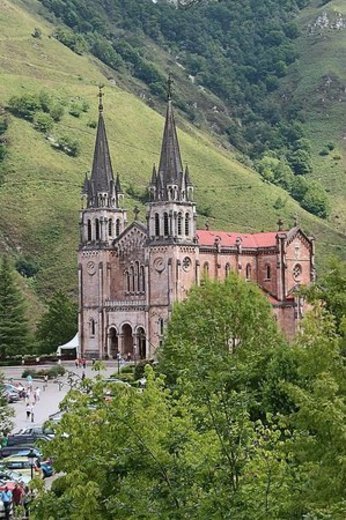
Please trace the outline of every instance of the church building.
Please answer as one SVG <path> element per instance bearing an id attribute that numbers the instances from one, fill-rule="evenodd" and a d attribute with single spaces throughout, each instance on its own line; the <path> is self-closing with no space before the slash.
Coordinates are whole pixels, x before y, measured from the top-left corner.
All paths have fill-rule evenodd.
<path id="1" fill-rule="evenodd" d="M 114 177 L 107 138 L 103 112 L 102 95 L 100 91 L 99 114 L 95 148 L 90 178 L 86 176 L 82 193 L 85 201 L 80 220 L 80 243 L 78 255 L 79 291 L 79 334 L 82 357 L 95 358 L 116 357 L 119 352 L 124 357 L 139 359 L 151 358 L 162 341 L 174 302 L 184 300 L 193 284 L 200 284 L 204 278 L 224 280 L 232 269 L 247 280 L 257 283 L 270 302 L 279 325 L 289 339 L 293 337 L 303 313 L 304 302 L 295 293 L 300 284 L 307 284 L 314 280 L 315 271 L 314 239 L 306 235 L 298 225 L 285 231 L 279 222 L 279 230 L 257 233 L 239 233 L 235 231 L 216 231 L 209 229 L 197 229 L 197 209 L 194 200 L 194 188 L 188 167 L 183 165 L 178 141 L 171 96 L 168 97 L 159 168 L 154 167 L 149 182 L 150 200 L 147 204 L 146 223 L 140 222 L 136 210 L 133 222 L 129 222 L 123 204 L 124 196 L 118 175 Z"/>

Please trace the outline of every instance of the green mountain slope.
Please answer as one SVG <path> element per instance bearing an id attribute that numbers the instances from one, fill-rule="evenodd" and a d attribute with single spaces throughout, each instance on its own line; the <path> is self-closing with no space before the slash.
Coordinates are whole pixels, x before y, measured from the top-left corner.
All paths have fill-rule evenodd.
<path id="1" fill-rule="evenodd" d="M 313 177 L 321 181 L 329 193 L 332 203 L 332 212 L 329 219 L 332 226 L 344 233 L 346 228 L 346 3 L 342 0 L 333 0 L 325 2 L 318 0 L 312 0 L 307 8 L 302 11 L 299 19 L 301 35 L 297 43 L 299 51 L 299 59 L 290 69 L 280 93 L 287 101 L 300 105 L 303 109 L 305 121 L 304 125 L 312 145 Z M 325 155 L 328 142 L 336 147 Z"/>
<path id="2" fill-rule="evenodd" d="M 142 196 L 150 176 L 153 162 L 158 162 L 163 124 L 162 116 L 147 106 L 139 99 L 116 86 L 116 76 L 93 58 L 77 55 L 50 36 L 54 27 L 34 13 L 38 3 L 0 0 L 0 104 L 6 105 L 11 96 L 39 92 L 43 89 L 68 104 L 62 120 L 55 124 L 51 134 L 53 140 L 63 134 L 80 142 L 81 152 L 78 157 L 71 157 L 53 148 L 43 134 L 34 129 L 30 122 L 11 116 L 6 136 L 8 155 L 5 161 L 5 177 L 0 189 L 0 238 L 2 250 L 9 250 L 15 258 L 34 259 L 38 265 L 37 276 L 26 281 L 30 288 L 42 297 L 59 288 L 76 292 L 76 252 L 79 236 L 78 225 L 80 202 L 80 189 L 85 172 L 90 169 L 95 133 L 89 125 L 97 116 L 97 84 L 105 83 L 105 115 L 114 168 L 119 173 L 126 192 Z M 203 227 L 207 214 L 211 227 L 246 231 L 273 229 L 280 215 L 288 227 L 296 214 L 307 231 L 317 236 L 318 260 L 321 266 L 329 252 L 345 255 L 345 236 L 336 232 L 326 223 L 304 211 L 281 189 L 263 182 L 259 176 L 239 163 L 209 137 L 178 117 L 179 137 L 184 161 L 188 163 L 196 189 L 197 207 L 202 214 L 198 224 Z M 77 118 L 67 113 L 68 107 L 77 98 L 88 102 L 91 108 Z M 132 217 L 131 208 L 139 202 L 127 196 L 124 202 L 129 209 L 129 221 Z M 35 26 L 41 29 L 43 36 L 39 39 L 31 36 Z M 143 208 L 140 217 L 145 221 L 145 213 Z"/>

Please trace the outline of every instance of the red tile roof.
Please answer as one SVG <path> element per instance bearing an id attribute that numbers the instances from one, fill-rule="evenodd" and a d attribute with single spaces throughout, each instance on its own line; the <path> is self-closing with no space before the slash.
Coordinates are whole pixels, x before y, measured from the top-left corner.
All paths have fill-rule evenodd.
<path id="1" fill-rule="evenodd" d="M 277 232 L 268 232 L 249 234 L 245 234 L 233 232 L 201 230 L 197 230 L 197 234 L 199 245 L 204 246 L 211 246 L 215 244 L 216 239 L 219 239 L 221 246 L 228 247 L 235 246 L 237 239 L 241 239 L 241 245 L 244 247 L 255 248 L 276 246 L 276 240 Z"/>

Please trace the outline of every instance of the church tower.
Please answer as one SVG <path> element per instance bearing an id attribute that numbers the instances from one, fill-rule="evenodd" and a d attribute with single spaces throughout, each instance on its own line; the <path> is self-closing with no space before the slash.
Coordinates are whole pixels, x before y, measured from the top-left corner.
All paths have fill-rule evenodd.
<path id="1" fill-rule="evenodd" d="M 148 237 L 148 257 L 150 280 L 150 303 L 149 318 L 151 342 L 156 346 L 160 344 L 163 337 L 165 325 L 169 319 L 173 303 L 178 300 L 184 299 L 191 285 L 198 282 L 197 275 L 198 254 L 199 250 L 196 238 L 196 209 L 193 199 L 193 186 L 190 178 L 188 166 L 183 167 L 173 110 L 171 90 L 172 80 L 169 76 L 166 116 L 162 141 L 160 160 L 158 170 L 154 164 L 149 188 L 150 200 L 147 207 Z"/>
<path id="2" fill-rule="evenodd" d="M 90 178 L 86 175 L 82 192 L 83 207 L 80 219 L 79 274 L 79 329 L 81 352 L 91 357 L 98 357 L 103 355 L 106 348 L 104 303 L 110 296 L 110 264 L 113 241 L 122 233 L 126 226 L 126 211 L 120 207 L 123 195 L 118 174 L 114 179 L 103 113 L 103 96 L 102 87 L 99 88 L 99 113 L 95 146 L 91 173 Z"/>

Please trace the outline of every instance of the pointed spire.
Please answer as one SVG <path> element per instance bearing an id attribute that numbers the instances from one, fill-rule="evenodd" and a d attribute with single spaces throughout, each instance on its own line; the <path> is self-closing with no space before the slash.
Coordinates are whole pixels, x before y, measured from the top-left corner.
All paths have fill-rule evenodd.
<path id="1" fill-rule="evenodd" d="M 185 182 L 187 187 L 190 186 L 190 187 L 194 185 L 192 184 L 189 172 L 189 168 L 187 164 L 186 163 L 185 172 Z"/>
<path id="2" fill-rule="evenodd" d="M 88 195 L 89 193 L 89 181 L 87 173 L 85 173 L 84 183 L 83 184 L 82 191 L 82 195 Z"/>
<path id="3" fill-rule="evenodd" d="M 123 193 L 122 190 L 120 181 L 120 177 L 118 173 L 117 172 L 116 181 L 116 190 L 117 194 L 121 194 Z"/>
<path id="4" fill-rule="evenodd" d="M 151 185 L 154 186 L 156 185 L 157 174 L 156 170 L 156 166 L 157 165 L 153 164 L 152 176 L 151 181 Z"/>
<path id="5" fill-rule="evenodd" d="M 158 172 L 162 175 L 164 186 L 166 189 L 168 185 L 178 185 L 180 174 L 183 170 L 182 163 L 177 134 L 171 98 L 172 94 L 172 85 L 173 81 L 170 74 L 169 76 L 167 86 L 167 105 L 165 125 L 163 135 L 159 168 Z"/>
<path id="6" fill-rule="evenodd" d="M 91 177 L 91 182 L 93 182 L 96 193 L 108 193 L 110 189 L 111 180 L 113 180 L 113 173 L 107 137 L 103 116 L 103 104 L 102 100 L 103 96 L 102 86 L 100 86 L 98 95 L 99 99 L 99 103 L 98 107 L 99 111 L 99 115 L 95 147 Z"/>

